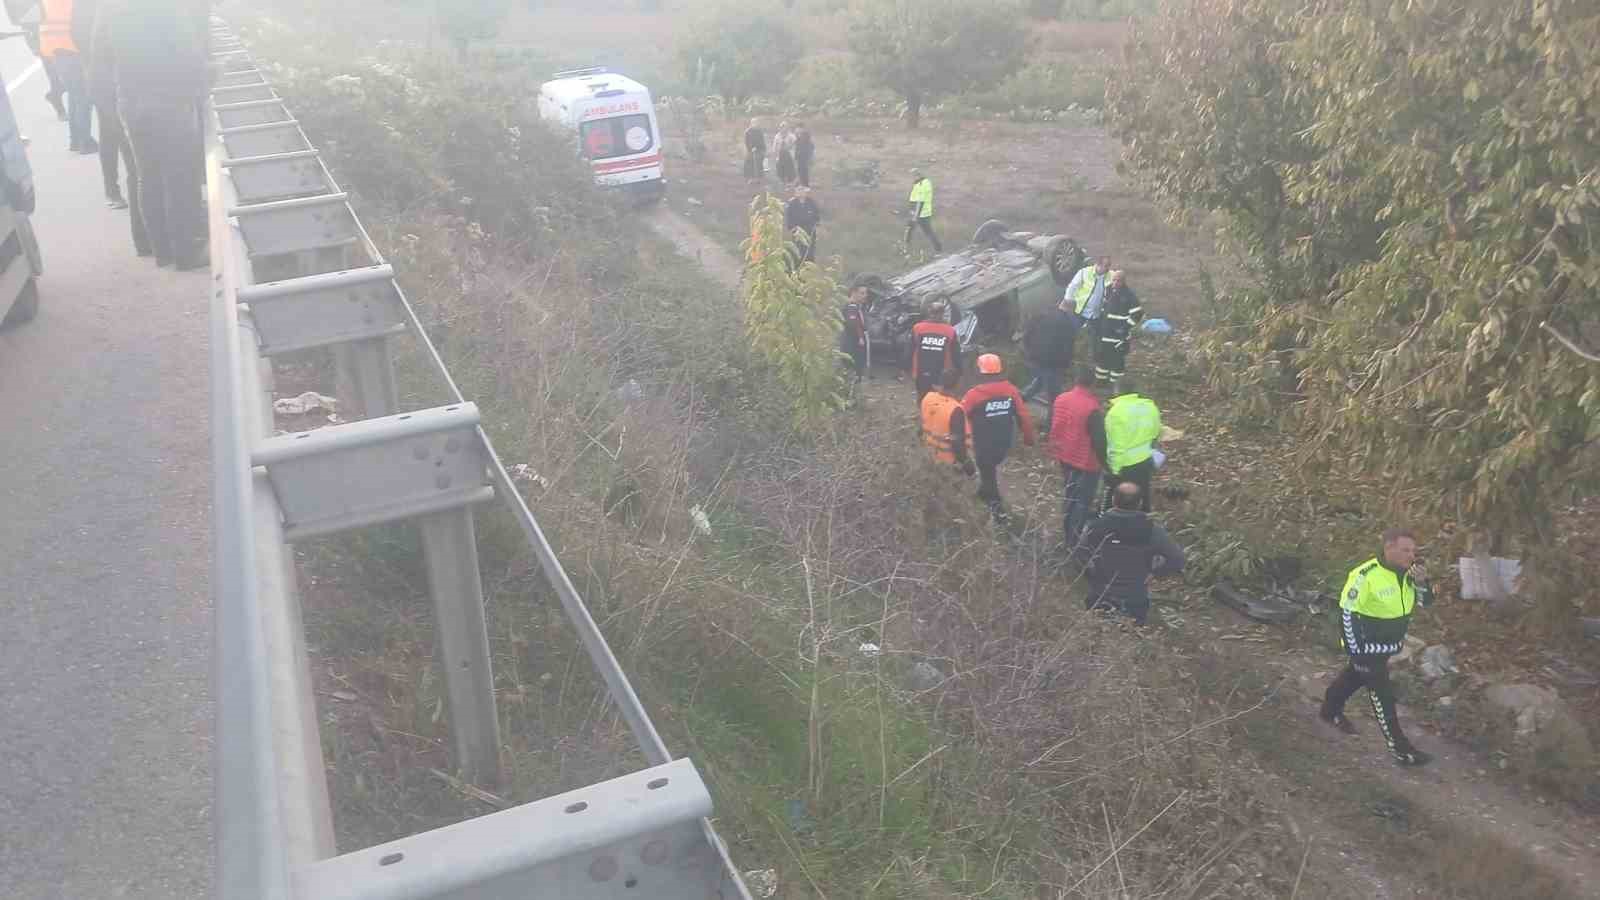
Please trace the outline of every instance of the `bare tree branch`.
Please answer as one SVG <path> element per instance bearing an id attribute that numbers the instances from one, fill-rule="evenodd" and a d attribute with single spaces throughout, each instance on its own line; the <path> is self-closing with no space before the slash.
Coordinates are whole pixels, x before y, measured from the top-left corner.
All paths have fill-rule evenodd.
<path id="1" fill-rule="evenodd" d="M 1547 322 L 1542 322 L 1540 327 L 1552 335 L 1569 350 L 1586 360 L 1591 362 L 1600 363 L 1600 355 L 1586 351 L 1574 341 L 1563 334 Z"/>

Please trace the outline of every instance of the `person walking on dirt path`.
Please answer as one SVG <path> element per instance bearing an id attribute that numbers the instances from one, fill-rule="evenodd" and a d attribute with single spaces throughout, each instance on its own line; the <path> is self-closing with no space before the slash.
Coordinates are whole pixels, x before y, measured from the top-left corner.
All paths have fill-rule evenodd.
<path id="1" fill-rule="evenodd" d="M 1078 368 L 1072 389 L 1057 396 L 1053 403 L 1047 448 L 1050 456 L 1060 464 L 1063 477 L 1063 546 L 1068 553 L 1072 551 L 1097 504 L 1100 473 L 1108 468 L 1105 414 L 1101 400 L 1094 390 L 1096 378 L 1094 370 L 1086 365 Z"/>
<path id="2" fill-rule="evenodd" d="M 923 398 L 921 405 L 921 427 L 924 445 L 928 447 L 936 463 L 959 467 L 969 477 L 977 471 L 967 452 L 967 420 L 960 396 L 961 373 L 955 369 L 947 369 L 941 375 L 940 384 Z"/>
<path id="3" fill-rule="evenodd" d="M 765 174 L 765 160 L 767 152 L 767 143 L 765 133 L 758 120 L 753 118 L 744 133 L 744 145 L 746 153 L 744 165 L 744 176 L 751 181 L 763 181 Z"/>
<path id="4" fill-rule="evenodd" d="M 1180 573 L 1185 565 L 1184 553 L 1162 526 L 1151 519 L 1147 511 L 1148 503 L 1139 485 L 1125 482 L 1113 489 L 1111 509 L 1086 526 L 1081 538 L 1073 550 L 1073 559 L 1083 567 L 1088 587 L 1085 609 L 1114 611 L 1131 619 L 1140 627 L 1146 624 L 1150 607 L 1149 578 Z"/>
<path id="5" fill-rule="evenodd" d="M 69 136 L 69 151 L 86 154 L 99 152 L 98 144 L 93 137 L 93 104 L 89 93 L 85 62 L 73 37 L 73 0 L 41 0 L 40 56 L 52 60 L 65 93 Z"/>
<path id="6" fill-rule="evenodd" d="M 840 351 L 849 358 L 849 365 L 853 375 L 851 390 L 852 397 L 859 389 L 859 385 L 867 373 L 869 336 L 867 331 L 866 314 L 870 293 L 866 286 L 857 286 L 850 291 L 846 302 L 841 309 L 842 327 L 840 333 Z"/>
<path id="7" fill-rule="evenodd" d="M 978 495 L 988 506 L 993 520 L 998 524 L 1007 524 L 1009 517 L 999 490 L 997 470 L 1009 454 L 1013 444 L 1013 431 L 1020 427 L 1026 446 L 1035 445 L 1036 437 L 1031 417 L 1019 392 L 1005 377 L 1000 356 L 993 354 L 981 354 L 977 360 L 980 382 L 963 395 L 962 403 L 972 436 L 973 451 L 980 480 Z"/>
<path id="8" fill-rule="evenodd" d="M 796 179 L 795 159 L 794 155 L 795 137 L 793 132 L 787 122 L 782 122 L 775 136 L 773 149 L 776 157 L 776 165 L 778 178 L 785 185 L 791 185 Z"/>
<path id="9" fill-rule="evenodd" d="M 1111 261 L 1108 256 L 1101 256 L 1092 264 L 1083 267 L 1075 273 L 1064 292 L 1063 304 L 1070 306 L 1081 327 L 1089 324 L 1100 317 L 1106 279 Z"/>
<path id="10" fill-rule="evenodd" d="M 1096 339 L 1094 343 L 1094 355 L 1097 378 L 1103 384 L 1114 386 L 1125 374 L 1127 353 L 1130 348 L 1135 330 L 1145 316 L 1138 297 L 1127 284 L 1121 269 L 1108 272 L 1100 317 L 1096 322 Z"/>
<path id="11" fill-rule="evenodd" d="M 1021 391 L 1023 398 L 1030 400 L 1041 396 L 1046 406 L 1045 432 L 1051 429 L 1051 408 L 1072 366 L 1077 328 L 1077 322 L 1071 313 L 1058 305 L 1042 313 L 1031 321 L 1023 335 L 1023 348 L 1024 356 L 1033 374 L 1029 383 Z"/>
<path id="12" fill-rule="evenodd" d="M 1350 571 L 1341 594 L 1341 643 L 1348 656 L 1347 666 L 1327 688 L 1319 716 L 1323 722 L 1346 734 L 1356 734 L 1356 728 L 1344 715 L 1345 702 L 1363 687 L 1367 688 L 1370 702 L 1390 752 L 1400 766 L 1421 766 L 1432 760 L 1432 755 L 1413 746 L 1403 732 L 1397 717 L 1395 693 L 1388 673 L 1388 658 L 1400 652 L 1417 602 L 1428 608 L 1434 598 L 1418 555 L 1415 534 L 1404 528 L 1390 528 L 1382 534 L 1381 553 Z"/>
<path id="13" fill-rule="evenodd" d="M 918 169 L 913 168 L 911 172 L 913 183 L 908 199 L 909 215 L 904 238 L 905 249 L 909 252 L 913 233 L 920 228 L 934 248 L 935 253 L 942 253 L 942 247 L 933 229 L 934 201 L 933 183 Z"/>
<path id="14" fill-rule="evenodd" d="M 1106 506 L 1112 506 L 1116 489 L 1123 482 L 1139 485 L 1141 510 L 1151 512 L 1151 483 L 1156 466 L 1154 455 L 1156 442 L 1160 436 L 1162 424 L 1159 409 L 1153 401 L 1139 394 L 1132 378 L 1125 377 L 1121 382 L 1121 390 L 1111 401 L 1106 411 L 1104 425 L 1107 439 L 1108 487 Z"/>
<path id="15" fill-rule="evenodd" d="M 944 371 L 952 369 L 959 371 L 961 366 L 960 342 L 955 329 L 945 319 L 948 303 L 940 297 L 928 302 L 925 308 L 925 318 L 912 326 L 909 367 L 916 394 L 919 409 L 926 394 L 936 386 Z"/>
<path id="16" fill-rule="evenodd" d="M 811 185 L 811 170 L 815 152 L 815 145 L 811 134 L 805 123 L 798 123 L 795 132 L 794 154 L 799 184 L 809 189 Z"/>
<path id="17" fill-rule="evenodd" d="M 798 187 L 791 198 L 785 205 L 784 215 L 785 221 L 784 225 L 786 234 L 798 244 L 799 258 L 793 267 L 815 260 L 817 230 L 822 218 L 822 213 L 808 188 Z M 805 235 L 803 240 L 794 233 L 797 228 Z"/>

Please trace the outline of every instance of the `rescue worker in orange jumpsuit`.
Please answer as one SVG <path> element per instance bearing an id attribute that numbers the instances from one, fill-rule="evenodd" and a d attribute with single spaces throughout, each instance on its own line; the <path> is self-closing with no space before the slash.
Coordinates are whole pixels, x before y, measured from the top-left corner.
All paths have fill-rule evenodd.
<path id="1" fill-rule="evenodd" d="M 1025 445 L 1034 446 L 1036 439 L 1035 430 L 1025 402 L 1017 388 L 1004 377 L 1002 360 L 996 354 L 981 354 L 977 360 L 981 381 L 966 393 L 962 401 L 970 431 L 976 465 L 980 477 L 979 498 L 986 502 L 995 521 L 1004 524 L 1009 518 L 1000 495 L 996 469 L 1006 458 L 1012 446 L 1014 429 L 1020 427 Z"/>
<path id="2" fill-rule="evenodd" d="M 924 398 L 940 381 L 944 372 L 953 369 L 959 371 L 961 366 L 959 339 L 954 328 L 946 320 L 947 303 L 941 299 L 933 299 L 925 306 L 925 318 L 913 326 L 910 347 L 910 368 L 919 406 Z"/>

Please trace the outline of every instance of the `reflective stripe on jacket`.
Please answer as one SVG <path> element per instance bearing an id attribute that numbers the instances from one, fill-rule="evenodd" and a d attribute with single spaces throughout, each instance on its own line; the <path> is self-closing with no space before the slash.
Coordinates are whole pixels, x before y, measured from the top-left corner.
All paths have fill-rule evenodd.
<path id="1" fill-rule="evenodd" d="M 1105 424 L 1108 448 L 1108 460 L 1113 474 L 1151 458 L 1153 454 L 1153 444 L 1160 437 L 1161 423 L 1159 411 L 1154 402 L 1136 393 L 1127 393 L 1113 399 L 1107 411 Z"/>

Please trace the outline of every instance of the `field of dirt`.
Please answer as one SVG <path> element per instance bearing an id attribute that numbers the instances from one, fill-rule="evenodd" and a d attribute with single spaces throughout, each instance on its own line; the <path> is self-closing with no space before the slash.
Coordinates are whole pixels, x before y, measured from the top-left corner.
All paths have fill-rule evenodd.
<path id="1" fill-rule="evenodd" d="M 1117 144 L 1093 122 L 1039 124 L 973 120 L 929 121 L 913 132 L 898 121 L 818 119 L 807 123 L 818 146 L 811 186 L 825 217 L 817 240 L 821 259 L 836 262 L 843 277 L 865 272 L 893 277 L 934 254 L 920 233 L 913 238 L 909 255 L 904 249 L 906 199 L 912 167 L 921 168 L 935 184 L 935 228 L 947 252 L 965 245 L 981 222 L 997 218 L 1017 230 L 1066 234 L 1092 254 L 1109 254 L 1139 294 L 1149 314 L 1182 321 L 1199 301 L 1197 273 L 1201 267 L 1218 270 L 1209 233 L 1202 228 L 1179 229 L 1167 223 L 1156 208 L 1116 172 Z M 782 193 L 785 187 L 772 176 L 754 184 L 741 175 L 743 122 L 711 122 L 703 132 L 704 157 L 697 161 L 682 154 L 693 125 L 669 117 L 664 124 L 671 207 L 731 249 L 748 233 L 748 202 L 764 190 Z M 876 183 L 862 183 L 862 173 L 876 173 Z M 764 121 L 770 132 L 778 120 Z"/>

